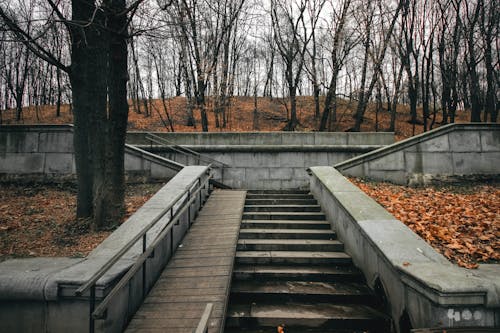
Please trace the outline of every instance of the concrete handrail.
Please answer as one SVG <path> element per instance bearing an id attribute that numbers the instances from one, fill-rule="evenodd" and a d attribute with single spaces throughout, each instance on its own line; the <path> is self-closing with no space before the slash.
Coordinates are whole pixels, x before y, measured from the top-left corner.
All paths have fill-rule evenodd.
<path id="1" fill-rule="evenodd" d="M 179 171 L 183 169 L 185 165 L 160 156 L 149 152 L 132 145 L 125 144 L 125 149 L 127 153 L 137 155 L 143 158 L 143 159 L 151 161 L 162 165 L 166 167 L 175 171 Z"/>
<path id="2" fill-rule="evenodd" d="M 231 167 L 230 166 L 207 156 L 203 156 L 203 155 L 189 148 L 175 144 L 166 139 L 165 139 L 153 134 L 149 133 L 145 136 L 150 142 L 159 144 L 163 147 L 165 147 L 173 150 L 184 155 L 194 156 L 199 160 L 206 162 L 216 167 L 225 168 Z"/>

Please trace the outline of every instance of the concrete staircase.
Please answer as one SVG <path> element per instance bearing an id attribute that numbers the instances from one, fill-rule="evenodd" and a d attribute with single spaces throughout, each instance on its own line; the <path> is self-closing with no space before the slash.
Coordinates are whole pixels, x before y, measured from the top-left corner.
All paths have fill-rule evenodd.
<path id="1" fill-rule="evenodd" d="M 343 244 L 339 242 L 316 201 L 307 191 L 248 191 L 245 206 L 237 248 L 230 298 L 226 322 L 225 332 L 275 332 L 278 325 L 285 324 L 285 332 L 390 332 L 391 323 L 388 317 L 377 309 L 379 303 L 373 292 L 366 285 L 362 274 L 353 264 L 350 256 L 345 253 Z"/>

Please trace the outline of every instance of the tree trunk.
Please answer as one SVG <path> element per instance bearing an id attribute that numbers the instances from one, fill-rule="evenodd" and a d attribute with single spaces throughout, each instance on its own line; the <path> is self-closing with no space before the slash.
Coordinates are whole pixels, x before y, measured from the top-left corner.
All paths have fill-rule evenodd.
<path id="1" fill-rule="evenodd" d="M 127 44 L 122 32 L 126 24 L 126 15 L 124 14 L 126 6 L 125 0 L 110 0 L 109 7 L 109 14 L 107 18 L 108 26 L 110 31 L 108 60 L 108 86 L 109 106 L 107 123 L 106 140 L 105 163 L 103 200 L 98 201 L 94 214 L 97 222 L 104 228 L 118 224 L 124 211 L 124 195 L 125 191 L 124 162 L 125 143 L 128 114 L 127 89 L 128 72 L 127 61 Z"/>
<path id="2" fill-rule="evenodd" d="M 335 98 L 336 100 L 336 95 L 337 75 L 335 71 L 332 74 L 332 76 L 327 94 L 325 98 L 324 108 L 321 119 L 319 129 L 319 131 L 325 131 L 328 123 L 328 121 L 332 107 L 332 103 Z"/>
<path id="3" fill-rule="evenodd" d="M 123 210 L 124 188 L 124 148 L 128 109 L 126 86 L 128 74 L 127 70 L 127 49 L 125 37 L 126 15 L 124 0 L 109 0 L 103 3 L 104 10 L 94 13 L 94 3 L 85 3 L 73 0 L 73 20 L 85 22 L 93 17 L 92 23 L 83 29 L 80 27 L 72 29 L 72 65 L 70 78 L 73 90 L 73 105 L 75 129 L 74 134 L 75 157 L 77 172 L 78 191 L 77 198 L 77 217 L 93 217 L 93 229 L 106 229 L 119 222 Z M 101 27 L 106 25 L 106 31 Z M 109 111 L 107 106 L 109 96 Z"/>
<path id="4" fill-rule="evenodd" d="M 57 84 L 57 91 L 56 110 L 56 117 L 60 117 L 61 105 L 62 101 L 62 95 L 61 76 L 61 71 L 58 67 L 56 70 Z"/>
<path id="5" fill-rule="evenodd" d="M 93 216 L 93 174 L 89 135 L 90 127 L 88 115 L 92 110 L 90 104 L 91 97 L 87 89 L 88 81 L 87 73 L 89 72 L 88 65 L 89 60 L 87 44 L 85 40 L 88 27 L 84 30 L 73 26 L 72 32 L 71 57 L 71 67 L 70 80 L 72 88 L 72 106 L 74 117 L 74 141 L 75 161 L 77 180 L 77 218 L 89 218 Z M 91 17 L 93 10 L 93 4 L 84 3 L 77 0 L 72 0 L 72 19 L 76 21 L 85 22 Z"/>
<path id="6" fill-rule="evenodd" d="M 199 108 L 201 116 L 202 131 L 204 132 L 208 132 L 208 119 L 206 111 L 205 98 L 205 92 L 206 88 L 204 82 L 199 80 L 198 85 L 198 92 L 197 90 L 198 95 L 196 97 L 197 107 Z"/>
<path id="7" fill-rule="evenodd" d="M 468 24 L 470 24 L 468 34 L 468 63 L 469 85 L 470 94 L 471 110 L 471 122 L 481 122 L 481 111 L 482 107 L 481 98 L 481 93 L 478 74 L 477 72 L 476 55 L 476 40 L 474 34 L 474 28 L 477 22 L 479 16 L 481 4 L 477 2 L 472 21 Z"/>

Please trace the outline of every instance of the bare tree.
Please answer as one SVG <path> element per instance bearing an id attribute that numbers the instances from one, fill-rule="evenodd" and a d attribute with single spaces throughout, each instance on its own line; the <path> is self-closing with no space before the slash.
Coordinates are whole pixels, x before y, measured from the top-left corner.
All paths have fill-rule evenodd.
<path id="1" fill-rule="evenodd" d="M 374 9 L 370 9 L 366 21 L 365 29 L 364 46 L 365 52 L 363 64 L 363 70 L 361 87 L 359 92 L 357 109 L 355 115 L 355 123 L 352 129 L 354 131 L 360 131 L 361 124 L 370 98 L 373 91 L 374 87 L 378 80 L 378 74 L 382 65 L 393 31 L 395 25 L 398 19 L 405 0 L 401 0 L 397 2 L 397 7 L 393 9 L 384 6 L 382 2 L 377 2 L 379 12 L 382 14 L 389 14 L 386 20 L 384 19 L 386 15 L 382 15 L 380 16 L 382 20 L 378 26 L 385 31 L 380 39 L 380 44 L 376 48 L 369 46 L 375 41 L 370 37 L 371 33 L 371 24 L 374 13 Z M 373 63 L 373 69 L 370 83 L 366 89 L 365 85 L 366 79 L 366 69 L 368 58 L 371 58 Z M 369 0 L 369 9 L 371 6 Z"/>
<path id="2" fill-rule="evenodd" d="M 275 44 L 283 62 L 285 67 L 284 72 L 285 81 L 288 89 L 288 97 L 290 105 L 290 117 L 288 122 L 284 129 L 293 131 L 299 123 L 297 116 L 297 104 L 296 97 L 298 85 L 299 85 L 305 61 L 305 55 L 308 44 L 312 37 L 319 17 L 319 10 L 316 12 L 314 17 L 309 17 L 311 30 L 309 32 L 306 26 L 305 14 L 307 7 L 307 1 L 301 0 L 291 2 L 280 0 L 271 0 L 271 17 Z M 321 10 L 324 1 L 317 6 Z"/>
<path id="3" fill-rule="evenodd" d="M 51 0 L 46 0 L 51 9 L 48 13 L 38 13 L 37 21 L 42 22 L 39 31 L 34 32 L 19 24 L 16 8 L 10 5 L 0 4 L 0 18 L 19 42 L 29 49 L 33 54 L 69 74 L 73 94 L 74 132 L 74 144 L 78 187 L 77 202 L 77 217 L 93 218 L 93 225 L 97 230 L 118 223 L 123 210 L 124 188 L 124 149 L 128 110 L 126 84 L 128 78 L 127 67 L 127 28 L 129 21 L 128 16 L 141 1 L 134 2 L 130 7 L 126 7 L 125 0 L 83 1 L 73 0 L 71 4 L 71 19 L 67 17 L 59 5 Z M 43 45 L 39 43 L 39 36 L 44 33 L 53 22 L 60 22 L 60 27 L 65 27 L 63 31 L 71 35 L 71 65 L 64 64 Z"/>
<path id="4" fill-rule="evenodd" d="M 496 67 L 493 58 L 495 39 L 499 36 L 500 14 L 500 5 L 498 0 L 483 1 L 480 11 L 480 21 L 479 25 L 483 41 L 484 63 L 486 70 L 486 78 L 487 88 L 485 102 L 485 108 L 484 121 L 488 121 L 487 116 L 490 115 L 489 121 L 493 122 L 497 122 L 499 108 L 497 95 L 499 84 L 500 72 L 498 60 L 497 58 Z M 496 52 L 498 55 L 498 43 Z"/>
<path id="5" fill-rule="evenodd" d="M 466 36 L 467 51 L 468 55 L 466 58 L 467 69 L 469 82 L 469 93 L 471 104 L 471 122 L 480 122 L 481 120 L 482 103 L 481 98 L 481 91 L 477 66 L 479 62 L 479 57 L 477 54 L 478 49 L 476 47 L 476 38 L 483 0 L 478 0 L 475 4 L 468 1 L 463 2 L 465 6 Z"/>
<path id="6" fill-rule="evenodd" d="M 210 77 L 215 69 L 221 49 L 238 17 L 245 0 L 227 0 L 214 3 L 210 1 L 182 0 L 173 1 L 170 18 L 177 29 L 177 33 L 181 39 L 185 49 L 185 71 L 190 75 L 186 75 L 186 78 L 192 81 L 191 87 L 193 91 L 197 108 L 200 110 L 202 126 L 202 131 L 208 131 L 208 120 L 206 106 L 206 94 Z"/>
<path id="7" fill-rule="evenodd" d="M 320 131 L 325 131 L 330 117 L 332 121 L 336 121 L 337 97 L 337 82 L 339 74 L 344 64 L 345 60 L 357 42 L 346 33 L 346 27 L 350 8 L 352 1 L 350 0 L 346 0 L 342 2 L 332 1 L 330 3 L 332 7 L 332 24 L 328 30 L 329 34 L 333 37 L 333 42 L 330 50 L 330 57 L 331 75 L 330 82 L 327 88 L 328 90 L 325 98 L 324 107 L 319 128 Z M 338 9 L 334 6 L 338 5 Z"/>

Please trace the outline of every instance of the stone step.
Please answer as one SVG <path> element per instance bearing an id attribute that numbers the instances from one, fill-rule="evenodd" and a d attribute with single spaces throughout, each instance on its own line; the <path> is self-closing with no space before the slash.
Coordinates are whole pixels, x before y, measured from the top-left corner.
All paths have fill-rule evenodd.
<path id="1" fill-rule="evenodd" d="M 291 265 L 295 264 L 300 265 L 304 265 L 308 264 L 313 265 L 323 265 L 327 264 L 340 265 L 347 265 L 352 264 L 352 258 L 344 252 L 330 252 L 308 251 L 237 251 L 235 257 L 235 262 L 239 264 L 272 264 Z"/>
<path id="2" fill-rule="evenodd" d="M 310 194 L 295 194 L 291 193 L 285 194 L 255 194 L 249 193 L 247 192 L 246 198 L 247 200 L 258 199 L 269 199 L 273 200 L 278 199 L 314 199 L 314 197 Z"/>
<path id="3" fill-rule="evenodd" d="M 344 251 L 344 244 L 337 240 L 332 240 L 328 239 L 324 240 L 320 239 L 239 239 L 237 246 L 237 250 L 248 251 Z"/>
<path id="4" fill-rule="evenodd" d="M 244 220 L 248 219 L 271 220 L 327 220 L 324 214 L 320 212 L 244 212 L 242 217 Z"/>
<path id="5" fill-rule="evenodd" d="M 311 302 L 316 302 L 345 303 L 356 304 L 375 305 L 375 299 L 374 294 L 367 285 L 363 283 L 353 282 L 296 281 L 295 280 L 241 281 L 232 282 L 231 291 L 231 297 L 240 302 L 266 302 L 270 301 L 291 302 L 300 302 L 304 301 Z"/>
<path id="6" fill-rule="evenodd" d="M 361 271 L 353 266 L 308 266 L 292 265 L 288 266 L 284 265 L 250 265 L 240 264 L 235 266 L 233 272 L 235 280 L 287 280 L 310 281 L 343 281 L 360 282 L 364 281 L 364 277 Z"/>
<path id="7" fill-rule="evenodd" d="M 248 205 L 246 204 L 244 208 L 244 212 L 320 212 L 322 208 L 318 205 Z"/>
<path id="8" fill-rule="evenodd" d="M 312 229 L 275 229 L 259 228 L 261 229 L 253 228 L 244 229 L 240 229 L 239 239 L 336 239 L 336 233 L 330 230 Z"/>
<path id="9" fill-rule="evenodd" d="M 308 329 L 315 329 L 319 332 L 332 332 L 328 330 L 339 330 L 343 329 L 356 330 L 364 330 L 372 332 L 390 332 L 390 321 L 388 317 L 382 313 L 368 306 L 356 304 L 348 304 L 342 305 L 327 303 L 297 303 L 289 302 L 285 303 L 281 302 L 255 302 L 246 304 L 231 304 L 227 313 L 226 327 L 231 328 L 238 327 L 239 329 L 274 328 L 283 323 L 286 325 L 286 332 L 307 332 Z"/>
<path id="10" fill-rule="evenodd" d="M 251 190 L 247 190 L 247 195 L 250 194 L 308 194 L 311 192 L 308 190 L 291 189 L 273 190 L 267 190 L 249 189 Z"/>
<path id="11" fill-rule="evenodd" d="M 241 227 L 246 229 L 249 228 L 279 229 L 316 229 L 331 230 L 331 226 L 328 221 L 314 220 L 242 220 Z"/>
<path id="12" fill-rule="evenodd" d="M 315 205 L 317 204 L 317 200 L 308 198 L 304 199 L 284 199 L 280 198 L 258 199 L 249 199 L 247 198 L 245 202 L 246 205 Z"/>

